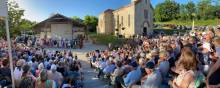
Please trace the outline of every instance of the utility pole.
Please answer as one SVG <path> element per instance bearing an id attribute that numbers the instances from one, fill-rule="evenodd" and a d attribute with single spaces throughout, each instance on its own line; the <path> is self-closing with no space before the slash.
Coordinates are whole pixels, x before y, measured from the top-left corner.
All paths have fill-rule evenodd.
<path id="1" fill-rule="evenodd" d="M 195 24 L 195 18 L 196 14 L 194 13 L 192 13 L 193 18 L 192 21 L 192 31 L 195 32 L 195 28 L 194 30 Z"/>
<path id="2" fill-rule="evenodd" d="M 0 18 L 2 18 L 6 21 L 5 22 L 6 33 L 8 46 L 7 49 L 9 57 L 10 64 L 11 78 L 12 84 L 12 88 L 15 88 L 15 84 L 13 70 L 13 66 L 12 51 L 11 40 L 10 35 L 9 24 L 8 20 L 9 22 L 8 18 L 9 20 L 8 9 L 8 0 L 0 0 Z"/>

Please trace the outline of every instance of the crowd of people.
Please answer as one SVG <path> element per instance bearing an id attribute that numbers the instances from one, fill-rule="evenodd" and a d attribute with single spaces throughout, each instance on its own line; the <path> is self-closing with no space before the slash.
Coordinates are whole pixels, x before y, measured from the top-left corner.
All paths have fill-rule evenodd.
<path id="1" fill-rule="evenodd" d="M 55 38 L 38 38 L 35 36 L 18 36 L 20 37 L 16 37 L 15 42 L 18 43 L 22 43 L 28 46 L 34 47 L 35 46 L 45 47 L 50 48 L 80 48 L 80 50 L 83 46 L 83 37 L 78 37 L 75 39 L 67 39 L 63 38 L 59 39 Z"/>
<path id="2" fill-rule="evenodd" d="M 87 56 L 91 62 L 91 66 L 96 68 L 98 73 L 96 77 L 99 78 L 105 78 L 109 79 L 114 88 L 205 88 L 203 87 L 212 88 L 220 88 L 220 25 L 217 29 L 209 28 L 203 32 L 192 32 L 183 36 L 173 35 L 156 35 L 152 37 L 138 37 L 130 40 L 126 43 L 119 47 L 111 48 L 104 50 L 97 50 L 88 52 Z M 43 49 L 42 47 L 32 46 L 24 42 L 19 44 L 16 40 L 12 40 L 13 73 L 16 88 L 83 88 L 83 75 L 82 66 L 77 56 L 70 51 L 65 50 L 59 51 Z M 12 81 L 11 70 L 9 67 L 9 56 L 7 52 L 7 41 L 2 38 L 0 40 L 0 87 L 12 87 Z"/>
<path id="3" fill-rule="evenodd" d="M 38 47 L 34 47 L 26 46 L 26 44 L 20 43 L 16 43 L 16 41 L 12 39 L 12 46 L 13 68 L 13 72 L 15 83 L 15 88 L 82 88 L 83 86 L 83 76 L 82 67 L 80 62 L 76 54 L 72 53 L 72 51 L 60 50 L 61 51 L 49 50 Z M 12 80 L 11 71 L 9 65 L 9 57 L 6 44 L 7 44 L 6 40 L 2 39 L 0 39 L 1 43 L 0 50 L 0 88 L 12 88 Z"/>
<path id="4" fill-rule="evenodd" d="M 155 36 L 151 38 L 147 37 L 142 37 L 136 38 L 125 44 L 120 47 L 118 47 L 108 50 L 97 50 L 89 52 L 87 55 L 91 62 L 91 66 L 96 68 L 98 73 L 96 77 L 101 78 L 106 78 L 111 80 L 111 84 L 116 88 L 220 88 L 220 29 L 220 25 L 217 29 L 209 28 L 205 31 L 201 32 L 192 32 L 183 36 L 173 35 L 170 36 L 162 35 Z"/>
<path id="5" fill-rule="evenodd" d="M 41 39 L 41 41 L 40 39 L 38 43 L 37 41 L 37 45 L 46 47 L 59 48 L 75 48 L 79 47 L 81 49 L 83 46 L 83 40 L 81 39 L 76 39 L 72 40 L 64 39 L 59 40 L 55 39 Z"/>

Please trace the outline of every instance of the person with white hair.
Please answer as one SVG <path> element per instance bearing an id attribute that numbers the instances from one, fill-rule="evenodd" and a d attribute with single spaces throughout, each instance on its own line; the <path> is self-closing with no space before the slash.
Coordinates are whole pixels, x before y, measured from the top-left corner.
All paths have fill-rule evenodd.
<path id="1" fill-rule="evenodd" d="M 45 64 L 41 63 L 38 65 L 38 69 L 36 71 L 36 75 L 35 73 L 36 77 L 39 77 L 41 70 L 42 70 L 44 69 L 44 65 Z"/>
<path id="2" fill-rule="evenodd" d="M 115 66 L 113 63 L 113 58 L 108 58 L 110 59 L 106 61 L 107 65 L 103 70 L 104 73 L 106 74 L 110 74 L 114 72 Z"/>
<path id="3" fill-rule="evenodd" d="M 20 83 L 22 74 L 23 73 L 23 69 L 22 69 L 25 64 L 25 60 L 24 59 L 20 59 L 16 62 L 16 66 L 13 73 L 14 73 L 15 84 L 16 82 L 15 86 L 18 87 Z"/>
<path id="4" fill-rule="evenodd" d="M 169 58 L 169 53 L 167 51 L 163 50 L 164 51 L 160 51 L 158 63 L 158 68 L 161 73 L 163 80 L 165 80 L 166 79 L 170 68 L 170 64 L 168 60 Z"/>
<path id="5" fill-rule="evenodd" d="M 220 25 L 218 25 L 215 30 L 215 32 L 216 36 L 220 36 Z"/>
<path id="6" fill-rule="evenodd" d="M 208 71 L 210 67 L 212 60 L 211 62 L 210 55 L 212 51 L 213 53 L 213 49 L 211 48 L 211 44 L 207 42 L 204 42 L 202 46 L 200 47 L 201 49 L 200 54 L 201 52 L 202 57 L 201 55 L 200 60 L 202 63 L 202 69 L 205 74 L 207 74 Z"/>
<path id="7" fill-rule="evenodd" d="M 62 85 L 63 79 L 63 77 L 61 73 L 59 72 L 57 72 L 57 67 L 54 63 L 53 65 L 52 63 L 51 68 L 48 72 L 48 79 L 53 80 L 55 81 L 58 87 L 58 88 Z"/>

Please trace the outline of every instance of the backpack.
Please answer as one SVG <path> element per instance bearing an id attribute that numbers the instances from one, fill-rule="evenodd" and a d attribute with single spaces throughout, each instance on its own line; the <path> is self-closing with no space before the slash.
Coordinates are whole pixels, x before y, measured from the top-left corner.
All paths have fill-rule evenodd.
<path id="1" fill-rule="evenodd" d="M 33 81 L 32 77 L 22 77 L 22 79 L 20 83 L 19 88 L 34 88 L 34 79 Z"/>

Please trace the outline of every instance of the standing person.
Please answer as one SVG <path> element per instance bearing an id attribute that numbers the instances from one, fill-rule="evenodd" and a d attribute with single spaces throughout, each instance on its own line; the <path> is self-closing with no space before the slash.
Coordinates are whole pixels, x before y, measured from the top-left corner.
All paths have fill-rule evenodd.
<path id="1" fill-rule="evenodd" d="M 216 36 L 220 37 L 220 25 L 218 25 L 215 31 L 216 35 Z"/>
<path id="2" fill-rule="evenodd" d="M 195 86 L 196 73 L 197 65 L 198 61 L 197 61 L 196 57 L 193 52 L 189 47 L 184 47 L 181 54 L 180 58 L 177 63 L 176 66 L 175 72 L 178 74 L 180 74 L 175 78 L 174 79 L 174 80 L 169 82 L 170 86 L 173 88 L 194 88 Z"/>
<path id="3" fill-rule="evenodd" d="M 79 40 L 79 46 L 81 50 L 83 47 L 83 39 L 81 37 Z"/>
<path id="4" fill-rule="evenodd" d="M 25 65 L 24 64 L 23 71 L 20 84 L 19 87 L 20 88 L 33 88 L 34 87 L 34 83 L 36 80 L 36 79 L 32 74 L 30 71 L 31 71 L 31 67 L 29 65 Z"/>
<path id="5" fill-rule="evenodd" d="M 39 77 L 41 70 L 45 69 L 44 68 L 44 64 L 42 63 L 41 62 L 38 66 L 38 70 L 37 68 L 35 75 L 37 76 L 35 77 Z"/>
<path id="6" fill-rule="evenodd" d="M 165 80 L 168 74 L 168 72 L 170 68 L 170 64 L 168 60 L 169 58 L 169 53 L 166 51 L 161 51 L 159 55 L 158 66 L 158 68 L 161 73 L 163 80 Z"/>
<path id="7" fill-rule="evenodd" d="M 11 72 L 9 66 L 9 59 L 3 59 L 2 63 L 2 67 L 0 69 L 0 78 L 1 76 L 0 80 L 2 80 L 0 82 L 3 82 L 4 80 L 4 84 L 0 84 L 3 86 L 1 87 L 8 86 L 11 84 Z"/>
<path id="8" fill-rule="evenodd" d="M 18 87 L 20 83 L 23 71 L 23 69 L 22 69 L 25 62 L 25 60 L 23 59 L 19 59 L 16 64 L 16 66 L 13 73 L 14 73 L 15 82 L 15 86 Z"/>
<path id="9" fill-rule="evenodd" d="M 202 46 L 202 50 L 201 54 L 202 52 L 202 57 L 203 57 L 201 61 L 202 63 L 203 61 L 203 70 L 204 74 L 207 74 L 211 64 L 211 62 L 210 55 L 212 51 L 213 53 L 213 50 L 211 48 L 211 44 L 206 42 L 205 43 L 204 42 Z"/>
<path id="10" fill-rule="evenodd" d="M 217 61 L 210 69 L 207 76 L 207 82 L 206 83 L 208 88 L 219 88 L 220 86 L 220 74 L 219 76 L 220 72 L 220 59 L 217 60 Z M 220 37 L 216 37 L 214 40 L 214 43 L 216 50 L 217 57 L 220 58 Z"/>
<path id="11" fill-rule="evenodd" d="M 35 88 L 56 88 L 56 85 L 54 81 L 53 80 L 49 80 L 48 78 L 47 69 L 46 71 L 45 69 L 41 71 L 40 74 L 39 78 L 37 79 L 35 84 Z"/>
<path id="12" fill-rule="evenodd" d="M 48 71 L 48 79 L 53 80 L 55 81 L 58 87 L 61 87 L 63 81 L 63 77 L 61 73 L 56 71 L 57 69 L 57 67 L 54 63 L 51 67 L 51 69 L 52 70 Z"/>

